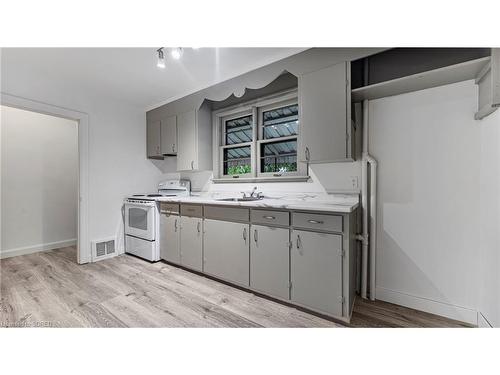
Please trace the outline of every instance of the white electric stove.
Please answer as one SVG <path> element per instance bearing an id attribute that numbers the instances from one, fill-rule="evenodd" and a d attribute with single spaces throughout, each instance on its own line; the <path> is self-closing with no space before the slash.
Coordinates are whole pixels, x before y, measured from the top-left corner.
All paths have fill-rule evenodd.
<path id="1" fill-rule="evenodd" d="M 160 215 L 158 199 L 162 197 L 185 196 L 190 196 L 190 180 L 168 180 L 158 184 L 158 189 L 157 193 L 135 194 L 124 199 L 125 239 L 125 252 L 129 253 L 153 262 L 160 260 L 160 244 L 159 227 Z"/>

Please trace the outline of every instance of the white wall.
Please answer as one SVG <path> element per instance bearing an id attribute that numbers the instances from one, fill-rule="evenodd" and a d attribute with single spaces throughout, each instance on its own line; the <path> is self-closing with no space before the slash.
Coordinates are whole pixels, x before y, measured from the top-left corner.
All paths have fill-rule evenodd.
<path id="1" fill-rule="evenodd" d="M 1 92 L 8 94 L 86 113 L 89 114 L 89 237 L 91 241 L 115 236 L 119 242 L 117 247 L 121 250 L 123 228 L 121 210 L 124 196 L 134 193 L 154 190 L 159 177 L 162 173 L 161 163 L 155 164 L 146 159 L 146 133 L 144 109 L 136 107 L 127 102 L 116 100 L 103 95 L 87 93 L 77 86 L 57 84 L 46 75 L 40 72 L 24 70 L 13 65 L 2 64 Z"/>
<path id="2" fill-rule="evenodd" d="M 1 159 L 2 240 L 0 251 L 2 256 L 31 252 L 49 247 L 58 247 L 61 243 L 73 243 L 77 237 L 78 153 L 78 135 L 76 122 L 69 120 L 3 106 L 0 107 L 2 132 Z"/>
<path id="3" fill-rule="evenodd" d="M 476 311 L 480 306 L 479 291 L 483 289 L 483 273 L 480 269 L 481 255 L 493 258 L 498 252 L 498 127 L 498 117 L 481 122 L 473 119 L 477 106 L 477 88 L 472 80 L 455 84 L 372 101 L 370 105 L 370 153 L 379 161 L 378 195 L 377 298 L 414 307 L 465 321 L 476 322 Z M 495 135 L 482 151 L 481 145 L 487 137 L 486 130 Z M 494 199 L 495 208 L 483 198 L 486 191 Z M 488 230 L 496 231 L 494 235 L 485 236 L 485 221 L 489 223 Z M 481 245 L 488 242 L 490 252 L 482 252 Z M 492 279 L 498 267 L 498 260 L 496 266 L 490 265 Z M 488 167 L 488 175 L 483 174 L 482 166 Z M 496 171 L 490 170 L 489 166 L 496 167 Z M 493 122 L 486 126 L 487 121 Z"/>
<path id="4" fill-rule="evenodd" d="M 500 327 L 500 200 L 500 111 L 497 111 L 480 122 L 481 152 L 480 204 L 481 220 L 480 245 L 481 249 L 479 275 L 480 273 L 479 290 L 479 310 L 489 324 L 495 327 Z"/>

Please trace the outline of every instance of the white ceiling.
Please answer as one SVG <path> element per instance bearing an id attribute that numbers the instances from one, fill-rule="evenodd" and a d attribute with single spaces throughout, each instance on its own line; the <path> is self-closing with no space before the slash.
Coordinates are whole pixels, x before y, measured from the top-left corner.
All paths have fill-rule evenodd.
<path id="1" fill-rule="evenodd" d="M 7 81 L 9 76 L 15 77 L 24 76 L 36 81 L 42 75 L 45 81 L 49 80 L 55 87 L 63 87 L 83 91 L 88 95 L 106 95 L 147 109 L 222 81 L 304 50 L 300 48 L 201 48 L 197 50 L 185 47 L 183 57 L 179 60 L 173 60 L 168 52 L 165 55 L 167 60 L 165 69 L 156 68 L 157 56 L 155 48 L 4 48 L 1 50 L 2 78 Z"/>

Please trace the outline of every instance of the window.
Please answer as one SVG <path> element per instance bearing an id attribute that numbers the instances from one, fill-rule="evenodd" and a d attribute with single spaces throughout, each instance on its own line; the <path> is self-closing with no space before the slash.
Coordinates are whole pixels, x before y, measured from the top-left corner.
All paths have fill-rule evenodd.
<path id="1" fill-rule="evenodd" d="M 278 178 L 284 176 L 305 176 L 302 166 L 297 163 L 297 141 L 300 129 L 299 124 L 299 109 L 296 90 L 271 98 L 264 98 L 230 109 L 218 110 L 215 114 L 219 128 L 219 159 L 216 166 L 219 171 L 219 177 L 231 178 L 248 177 Z"/>

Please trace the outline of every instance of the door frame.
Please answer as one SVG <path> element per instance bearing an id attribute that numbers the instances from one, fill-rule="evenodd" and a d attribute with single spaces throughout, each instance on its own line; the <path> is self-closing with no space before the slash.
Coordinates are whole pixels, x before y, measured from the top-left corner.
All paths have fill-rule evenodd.
<path id="1" fill-rule="evenodd" d="M 89 232 L 88 220 L 89 212 L 88 206 L 89 198 L 89 117 L 87 113 L 61 107 L 8 94 L 2 92 L 0 98 L 0 104 L 6 106 L 58 117 L 76 121 L 78 130 L 78 158 L 79 162 L 78 185 L 78 222 L 77 245 L 77 262 L 80 264 L 87 263 L 92 261 L 90 244 L 88 232 Z"/>

